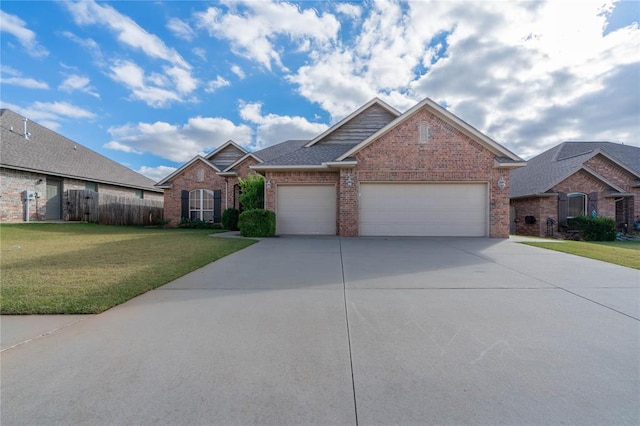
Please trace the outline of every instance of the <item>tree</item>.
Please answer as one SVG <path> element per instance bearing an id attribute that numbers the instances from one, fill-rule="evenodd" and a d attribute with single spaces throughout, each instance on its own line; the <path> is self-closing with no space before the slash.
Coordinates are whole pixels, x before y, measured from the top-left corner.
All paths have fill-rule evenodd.
<path id="1" fill-rule="evenodd" d="M 239 178 L 240 191 L 239 200 L 244 210 L 259 209 L 264 208 L 264 179 L 258 175 L 248 175 L 246 179 Z"/>

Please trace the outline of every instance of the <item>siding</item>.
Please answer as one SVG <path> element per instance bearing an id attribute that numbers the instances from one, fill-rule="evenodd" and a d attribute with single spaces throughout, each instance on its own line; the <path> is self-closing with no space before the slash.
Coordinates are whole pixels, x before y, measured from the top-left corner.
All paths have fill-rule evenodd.
<path id="1" fill-rule="evenodd" d="M 322 139 L 318 144 L 355 144 L 359 143 L 395 119 L 395 116 L 385 109 L 378 105 L 373 105 Z"/>

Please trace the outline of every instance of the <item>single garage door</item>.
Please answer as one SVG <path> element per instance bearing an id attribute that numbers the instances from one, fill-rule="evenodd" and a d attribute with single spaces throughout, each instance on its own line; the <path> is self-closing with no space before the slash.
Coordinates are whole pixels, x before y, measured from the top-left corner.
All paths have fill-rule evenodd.
<path id="1" fill-rule="evenodd" d="M 406 183 L 386 184 L 376 183 L 361 183 L 360 190 L 359 213 L 360 235 L 365 236 L 488 236 L 487 225 L 488 200 L 487 185 L 483 183 L 454 183 L 448 184 Z"/>
<path id="2" fill-rule="evenodd" d="M 335 185 L 277 185 L 276 211 L 277 233 L 282 235 L 286 234 L 319 235 L 336 235 L 336 189 Z"/>

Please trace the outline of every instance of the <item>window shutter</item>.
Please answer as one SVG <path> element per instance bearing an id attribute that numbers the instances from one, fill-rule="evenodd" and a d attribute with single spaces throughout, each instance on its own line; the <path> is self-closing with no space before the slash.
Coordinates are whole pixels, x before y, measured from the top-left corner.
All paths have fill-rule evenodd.
<path id="1" fill-rule="evenodd" d="M 597 213 L 598 203 L 598 194 L 597 192 L 593 192 L 588 195 L 588 211 L 585 213 L 589 216 L 591 216 L 594 211 Z"/>
<path id="2" fill-rule="evenodd" d="M 567 225 L 568 207 L 568 198 L 566 193 L 558 193 L 558 225 Z"/>
<path id="3" fill-rule="evenodd" d="M 214 193 L 214 203 L 213 222 L 216 223 L 221 223 L 221 190 L 215 190 Z"/>
<path id="4" fill-rule="evenodd" d="M 181 193 L 181 218 L 189 219 L 189 191 L 187 190 L 182 190 Z"/>

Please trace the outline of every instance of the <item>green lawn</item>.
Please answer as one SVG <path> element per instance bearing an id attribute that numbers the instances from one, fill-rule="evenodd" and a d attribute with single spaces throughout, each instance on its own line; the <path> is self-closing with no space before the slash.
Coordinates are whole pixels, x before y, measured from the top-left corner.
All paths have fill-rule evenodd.
<path id="1" fill-rule="evenodd" d="M 640 242 L 634 241 L 591 242 L 567 241 L 559 241 L 557 242 L 523 242 L 523 244 L 539 247 L 599 260 L 632 268 L 640 269 Z"/>
<path id="2" fill-rule="evenodd" d="M 90 224 L 0 224 L 0 311 L 4 314 L 62 314 L 99 313 L 152 289 L 156 288 L 204 265 L 253 244 L 254 240 L 215 238 L 207 236 L 217 231 L 203 230 L 105 226 Z"/>

